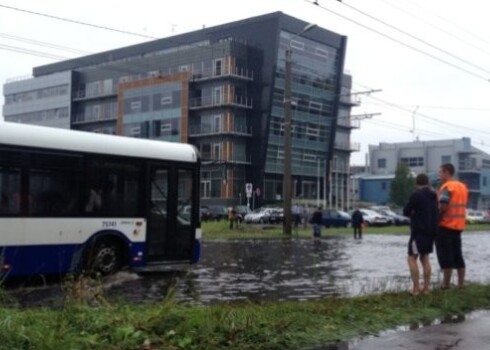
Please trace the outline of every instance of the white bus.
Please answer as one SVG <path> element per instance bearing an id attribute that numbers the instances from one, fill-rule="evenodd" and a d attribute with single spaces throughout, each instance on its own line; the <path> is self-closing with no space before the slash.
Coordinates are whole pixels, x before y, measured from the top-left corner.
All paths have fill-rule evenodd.
<path id="1" fill-rule="evenodd" d="M 42 274 L 65 274 L 71 272 L 87 271 L 111 274 L 126 266 L 136 269 L 155 264 L 173 264 L 196 263 L 200 257 L 199 180 L 200 161 L 198 151 L 191 145 L 106 135 L 4 122 L 0 124 L 0 274 L 10 276 Z"/>

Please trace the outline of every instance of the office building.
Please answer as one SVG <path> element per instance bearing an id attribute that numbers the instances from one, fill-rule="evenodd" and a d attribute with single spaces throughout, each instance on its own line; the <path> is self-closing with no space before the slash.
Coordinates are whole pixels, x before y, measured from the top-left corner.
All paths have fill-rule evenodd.
<path id="1" fill-rule="evenodd" d="M 5 103 L 3 110 L 5 121 L 36 124 L 87 131 L 179 142 L 191 143 L 199 149 L 202 157 L 201 194 L 204 203 L 236 204 L 245 202 L 245 183 L 252 183 L 256 202 L 281 201 L 284 155 L 284 114 L 285 52 L 288 47 L 292 50 L 292 169 L 294 185 L 293 196 L 306 199 L 333 197 L 333 191 L 327 194 L 330 178 L 336 178 L 342 184 L 336 193 L 344 193 L 349 154 L 352 150 L 348 134 L 353 126 L 346 108 L 350 108 L 350 77 L 343 78 L 347 87 L 342 88 L 346 38 L 319 26 L 302 33 L 308 22 L 277 12 L 188 33 L 34 68 L 32 78 L 9 82 L 4 85 Z"/>
<path id="2" fill-rule="evenodd" d="M 431 141 L 419 141 L 400 143 L 383 143 L 369 146 L 369 158 L 370 162 L 368 174 L 356 175 L 356 183 L 352 186 L 358 189 L 359 201 L 371 202 L 382 204 L 386 203 L 389 198 L 390 184 L 394 176 L 398 164 L 404 164 L 408 166 L 413 174 L 427 173 L 433 186 L 438 186 L 438 173 L 440 165 L 446 163 L 452 163 L 455 167 L 456 172 L 455 177 L 466 184 L 469 190 L 469 198 L 468 207 L 475 209 L 486 209 L 490 207 L 490 155 L 473 146 L 470 138 L 464 137 L 460 139 L 455 139 Z"/>

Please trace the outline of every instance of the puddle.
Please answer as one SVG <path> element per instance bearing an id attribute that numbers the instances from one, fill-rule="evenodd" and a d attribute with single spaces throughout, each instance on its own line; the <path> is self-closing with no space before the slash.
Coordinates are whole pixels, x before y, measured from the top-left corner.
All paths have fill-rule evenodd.
<path id="1" fill-rule="evenodd" d="M 406 290 L 411 286 L 406 260 L 408 235 L 367 235 L 361 240 L 354 240 L 349 237 L 334 238 L 326 237 L 318 244 L 309 239 L 212 241 L 202 243 L 202 261 L 184 272 L 140 275 L 124 272 L 103 281 L 103 287 L 106 297 L 142 303 L 163 300 L 171 290 L 177 301 L 192 304 L 207 304 L 226 301 L 249 300 L 305 300 L 333 296 L 354 296 Z M 490 261 L 486 250 L 490 245 L 490 233 L 479 232 L 464 233 L 463 245 L 467 267 L 467 280 L 490 284 Z M 49 285 L 32 290 L 13 291 L 12 295 L 23 305 L 48 305 L 59 298 L 61 292 L 59 285 Z M 431 261 L 433 268 L 432 279 L 433 283 L 440 283 L 440 276 L 435 254 L 431 254 Z"/>

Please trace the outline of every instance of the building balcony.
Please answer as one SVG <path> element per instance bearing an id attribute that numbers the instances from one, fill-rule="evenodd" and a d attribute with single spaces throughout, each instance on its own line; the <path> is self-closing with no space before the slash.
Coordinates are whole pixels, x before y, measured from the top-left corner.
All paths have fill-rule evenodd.
<path id="1" fill-rule="evenodd" d="M 111 115 L 104 115 L 100 116 L 90 115 L 78 114 L 73 117 L 72 125 L 76 125 L 87 124 L 103 122 L 111 121 L 115 121 L 117 120 L 117 116 Z"/>
<path id="2" fill-rule="evenodd" d="M 340 95 L 339 102 L 344 105 L 351 106 L 359 106 L 361 105 L 361 101 L 360 98 L 356 95 L 348 94 L 350 95 Z"/>
<path id="3" fill-rule="evenodd" d="M 249 81 L 253 81 L 253 71 L 240 67 L 224 67 L 220 70 L 212 69 L 205 70 L 201 72 L 195 72 L 191 75 L 191 79 L 193 82 L 197 82 L 213 80 L 227 78 L 231 78 Z"/>
<path id="4" fill-rule="evenodd" d="M 351 152 L 355 152 L 360 151 L 360 143 L 345 142 L 341 142 L 335 141 L 334 144 L 334 149 L 337 150 Z"/>
<path id="5" fill-rule="evenodd" d="M 73 101 L 85 101 L 95 99 L 107 98 L 112 97 L 116 97 L 117 95 L 117 89 L 113 89 L 112 91 L 108 92 L 93 92 L 85 90 L 81 90 L 73 91 L 73 93 L 72 97 Z"/>
<path id="6" fill-rule="evenodd" d="M 250 98 L 242 96 L 235 96 L 232 98 L 231 96 L 222 94 L 222 95 L 193 98 L 189 99 L 189 109 L 192 110 L 213 108 L 224 107 L 233 107 L 249 109 L 253 109 L 253 100 Z"/>
<path id="7" fill-rule="evenodd" d="M 228 164 L 243 165 L 251 165 L 252 161 L 251 160 L 251 156 L 233 157 L 229 159 L 225 159 L 222 157 L 223 156 L 210 154 L 211 153 L 202 152 L 201 155 L 201 163 L 203 166 L 212 165 Z"/>
<path id="8" fill-rule="evenodd" d="M 457 173 L 472 174 L 479 174 L 481 173 L 481 169 L 479 168 L 471 167 L 459 166 L 457 170 L 459 172 Z"/>
<path id="9" fill-rule="evenodd" d="M 217 128 L 214 128 L 199 126 L 195 127 L 190 127 L 188 135 L 190 137 L 202 137 L 220 135 L 230 135 L 241 136 L 252 137 L 252 128 L 243 126 L 234 126 L 232 130 L 227 130 L 225 127 L 221 126 Z"/>
<path id="10" fill-rule="evenodd" d="M 349 117 L 339 117 L 337 120 L 337 126 L 340 127 L 352 129 L 356 129 L 360 128 L 360 120 L 358 119 L 353 119 Z"/>

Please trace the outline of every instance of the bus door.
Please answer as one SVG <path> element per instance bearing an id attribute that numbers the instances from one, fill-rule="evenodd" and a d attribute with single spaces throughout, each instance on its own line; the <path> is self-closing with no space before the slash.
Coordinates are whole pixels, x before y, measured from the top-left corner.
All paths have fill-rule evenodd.
<path id="1" fill-rule="evenodd" d="M 161 262 L 184 261 L 191 260 L 192 256 L 194 240 L 194 232 L 191 225 L 193 176 L 191 171 L 183 170 L 170 171 L 173 169 L 155 165 L 150 167 L 150 180 L 151 184 L 150 189 L 149 203 L 150 211 L 147 230 L 147 262 Z"/>

